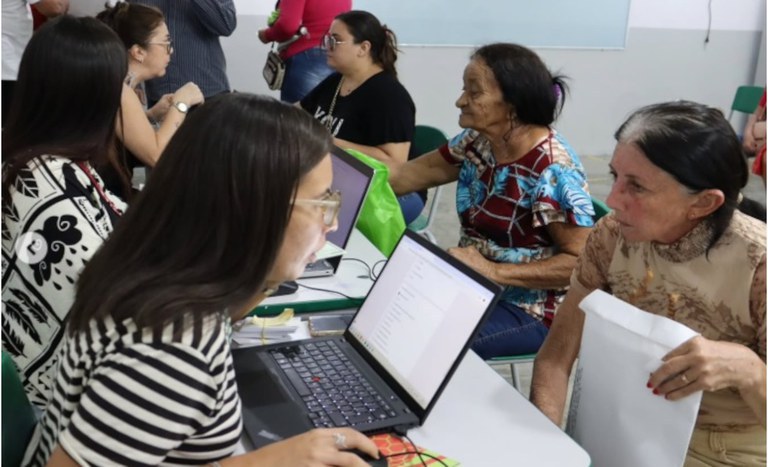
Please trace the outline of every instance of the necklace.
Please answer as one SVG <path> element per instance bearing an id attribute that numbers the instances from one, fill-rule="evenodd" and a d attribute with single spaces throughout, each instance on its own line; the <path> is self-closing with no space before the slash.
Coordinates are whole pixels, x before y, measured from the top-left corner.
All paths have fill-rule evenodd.
<path id="1" fill-rule="evenodd" d="M 327 116 L 325 121 L 325 125 L 328 130 L 332 133 L 333 121 L 333 115 L 332 115 L 336 105 L 337 98 L 341 89 L 344 79 L 345 78 L 341 77 L 334 94 L 331 102 Z"/>

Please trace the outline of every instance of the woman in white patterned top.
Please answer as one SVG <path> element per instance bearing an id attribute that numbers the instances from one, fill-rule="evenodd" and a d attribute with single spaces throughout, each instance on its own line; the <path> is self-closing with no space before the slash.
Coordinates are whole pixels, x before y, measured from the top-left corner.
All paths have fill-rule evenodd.
<path id="1" fill-rule="evenodd" d="M 107 163 L 107 147 L 113 141 L 115 116 L 119 105 L 123 77 L 126 72 L 126 52 L 113 32 L 93 18 L 62 17 L 44 25 L 32 38 L 23 55 L 13 108 L 3 131 L 3 203 L 2 207 L 3 303 L 2 345 L 12 356 L 20 371 L 25 390 L 32 403 L 44 409 L 51 392 L 58 350 L 62 341 L 69 310 L 74 300 L 76 280 L 85 264 L 111 232 L 125 205 L 106 189 L 91 165 Z"/>
<path id="2" fill-rule="evenodd" d="M 239 319 L 281 282 L 298 277 L 325 242 L 326 233 L 334 229 L 341 198 L 331 191 L 331 138 L 324 126 L 301 110 L 273 99 L 245 94 L 229 94 L 211 100 L 190 116 L 171 141 L 150 180 L 105 246 L 95 255 L 82 274 L 67 333 L 68 339 L 52 402 L 28 449 L 26 461 L 34 465 L 153 465 L 366 466 L 358 456 L 340 450 L 339 434 L 346 438 L 346 446 L 378 455 L 372 440 L 349 428 L 314 430 L 243 455 L 231 457 L 242 433 L 241 408 L 229 345 L 229 321 Z"/>

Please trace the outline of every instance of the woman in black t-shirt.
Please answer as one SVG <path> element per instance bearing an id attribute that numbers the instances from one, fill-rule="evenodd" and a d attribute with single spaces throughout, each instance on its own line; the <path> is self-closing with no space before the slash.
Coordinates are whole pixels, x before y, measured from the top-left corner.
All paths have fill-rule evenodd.
<path id="1" fill-rule="evenodd" d="M 415 106 L 408 92 L 397 79 L 395 64 L 397 53 L 395 34 L 368 12 L 353 10 L 336 16 L 327 35 L 323 39 L 323 45 L 327 52 L 328 65 L 337 71 L 322 82 L 301 101 L 301 106 L 326 125 L 334 137 L 336 146 L 358 150 L 392 167 L 404 163 L 418 154 L 410 154 L 415 122 Z M 406 224 L 414 220 L 423 209 L 424 199 L 418 194 L 410 194 L 399 198 Z"/>

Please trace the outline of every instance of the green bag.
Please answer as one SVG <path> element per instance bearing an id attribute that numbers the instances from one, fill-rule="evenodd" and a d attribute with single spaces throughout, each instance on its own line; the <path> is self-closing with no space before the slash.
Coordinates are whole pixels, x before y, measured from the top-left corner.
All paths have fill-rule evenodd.
<path id="1" fill-rule="evenodd" d="M 381 253 L 389 257 L 403 234 L 406 227 L 400 206 L 396 196 L 388 182 L 389 168 L 383 163 L 356 150 L 348 149 L 345 150 L 375 170 L 374 176 L 356 226 Z"/>

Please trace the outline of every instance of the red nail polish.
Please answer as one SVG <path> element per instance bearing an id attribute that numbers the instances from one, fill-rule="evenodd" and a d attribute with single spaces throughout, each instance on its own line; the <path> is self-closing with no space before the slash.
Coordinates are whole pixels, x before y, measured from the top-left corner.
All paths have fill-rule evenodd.
<path id="1" fill-rule="evenodd" d="M 659 395 L 659 393 L 658 389 L 654 389 L 653 392 L 654 395 Z"/>
<path id="2" fill-rule="evenodd" d="M 650 381 L 648 381 L 647 384 L 647 388 L 652 388 L 652 385 Z"/>

